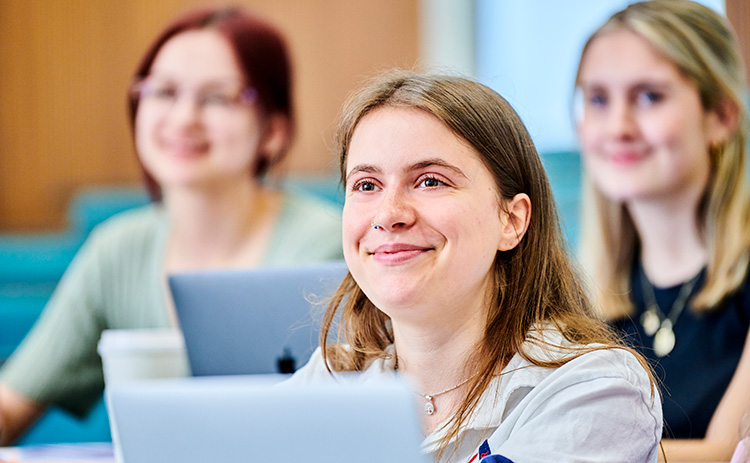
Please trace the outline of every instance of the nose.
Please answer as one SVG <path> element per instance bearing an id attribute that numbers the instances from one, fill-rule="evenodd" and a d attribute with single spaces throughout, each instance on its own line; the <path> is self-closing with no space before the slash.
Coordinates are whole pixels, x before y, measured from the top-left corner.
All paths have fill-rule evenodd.
<path id="1" fill-rule="evenodd" d="M 619 139 L 631 139 L 636 136 L 638 129 L 637 121 L 634 112 L 635 110 L 625 101 L 619 101 L 612 104 L 607 119 L 607 123 L 608 133 L 613 137 Z"/>
<path id="2" fill-rule="evenodd" d="M 395 189 L 385 191 L 380 202 L 377 206 L 372 220 L 372 224 L 380 229 L 391 231 L 395 231 L 408 229 L 415 223 L 417 215 L 417 211 L 408 193 Z"/>
<path id="3" fill-rule="evenodd" d="M 201 109 L 197 99 L 194 95 L 188 92 L 180 94 L 176 97 L 168 111 L 168 118 L 176 125 L 190 126 L 195 124 L 199 119 Z"/>

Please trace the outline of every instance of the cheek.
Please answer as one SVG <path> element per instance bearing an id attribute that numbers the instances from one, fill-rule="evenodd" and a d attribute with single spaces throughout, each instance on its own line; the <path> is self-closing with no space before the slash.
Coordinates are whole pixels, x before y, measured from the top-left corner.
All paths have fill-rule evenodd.
<path id="1" fill-rule="evenodd" d="M 641 119 L 641 129 L 645 140 L 649 143 L 666 147 L 676 147 L 696 144 L 705 136 L 705 128 L 699 103 L 692 105 L 673 105 L 666 107 L 661 111 L 649 113 L 649 117 Z"/>
<path id="2" fill-rule="evenodd" d="M 578 125 L 577 130 L 579 140 L 581 147 L 582 155 L 585 155 L 596 148 L 598 139 L 601 137 L 601 128 L 589 118 L 583 121 Z"/>
<path id="3" fill-rule="evenodd" d="M 136 115 L 134 126 L 135 126 L 135 140 L 136 150 L 140 158 L 148 154 L 150 145 L 152 144 L 153 134 L 156 123 L 153 117 L 149 117 L 148 113 L 138 112 Z"/>
<path id="4" fill-rule="evenodd" d="M 351 203 L 346 203 L 343 209 L 342 216 L 342 232 L 343 244 L 345 249 L 356 249 L 361 238 L 366 232 L 370 223 L 366 212 L 366 208 L 351 205 Z"/>
<path id="5" fill-rule="evenodd" d="M 260 138 L 260 132 L 259 128 L 248 123 L 233 122 L 228 124 L 205 126 L 204 129 L 206 138 L 217 144 L 221 144 L 227 146 L 239 146 L 241 147 L 258 145 Z"/>

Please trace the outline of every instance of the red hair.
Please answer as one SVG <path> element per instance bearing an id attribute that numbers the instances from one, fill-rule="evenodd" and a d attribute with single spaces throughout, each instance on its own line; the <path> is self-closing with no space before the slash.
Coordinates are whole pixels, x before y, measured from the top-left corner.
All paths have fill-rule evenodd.
<path id="1" fill-rule="evenodd" d="M 209 29 L 223 36 L 236 56 L 237 63 L 246 80 L 246 84 L 257 90 L 257 103 L 263 115 L 280 115 L 287 119 L 288 125 L 287 139 L 281 154 L 272 158 L 275 163 L 281 160 L 288 149 L 294 134 L 294 123 L 292 99 L 292 70 L 286 42 L 280 31 L 269 23 L 255 16 L 234 7 L 228 8 L 206 8 L 192 11 L 177 18 L 165 28 L 148 48 L 136 70 L 133 80 L 135 82 L 147 76 L 159 51 L 170 39 L 182 33 L 194 30 Z M 150 196 L 155 201 L 160 201 L 162 194 L 160 185 L 139 161 Z M 262 155 L 251 173 L 256 179 L 266 173 L 271 166 L 271 160 Z M 133 134 L 135 137 L 135 120 L 139 103 L 139 99 L 129 96 L 129 117 Z"/>

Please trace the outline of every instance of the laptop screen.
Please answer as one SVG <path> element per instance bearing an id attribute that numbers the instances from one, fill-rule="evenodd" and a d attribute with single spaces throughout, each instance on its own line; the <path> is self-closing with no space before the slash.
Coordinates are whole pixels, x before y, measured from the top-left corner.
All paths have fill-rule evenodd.
<path id="1" fill-rule="evenodd" d="M 170 276 L 169 281 L 180 326 L 183 331 L 190 369 L 194 376 L 286 373 L 291 373 L 305 364 L 317 346 L 321 322 L 328 300 L 338 287 L 348 271 L 344 262 L 335 262 L 296 267 L 278 267 L 239 271 L 222 271 L 176 274 Z"/>
<path id="2" fill-rule="evenodd" d="M 365 382 L 332 381 L 295 386 L 273 385 L 279 380 L 263 375 L 215 378 L 188 378 L 113 385 L 110 391 L 112 408 L 125 463 L 246 462 L 301 461 L 308 463 L 381 463 L 388 462 L 411 463 L 427 463 L 420 450 L 421 437 L 414 394 L 402 383 L 392 378 Z"/>

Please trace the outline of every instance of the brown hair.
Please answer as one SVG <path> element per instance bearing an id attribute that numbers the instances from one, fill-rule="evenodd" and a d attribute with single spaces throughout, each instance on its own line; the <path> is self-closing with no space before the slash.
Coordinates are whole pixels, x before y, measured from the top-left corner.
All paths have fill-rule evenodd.
<path id="1" fill-rule="evenodd" d="M 281 32 L 265 20 L 236 8 L 208 8 L 191 11 L 177 18 L 162 31 L 148 48 L 136 70 L 133 81 L 136 82 L 148 75 L 155 59 L 162 47 L 172 38 L 184 32 L 196 30 L 209 29 L 221 35 L 226 41 L 235 54 L 238 66 L 246 80 L 245 84 L 251 86 L 257 91 L 257 102 L 263 114 L 269 115 L 274 114 L 283 116 L 288 122 L 287 138 L 279 155 L 259 154 L 251 175 L 257 179 L 265 174 L 271 166 L 271 162 L 278 163 L 289 149 L 294 133 L 294 123 L 292 99 L 292 70 L 286 42 Z M 161 200 L 161 187 L 141 163 L 147 187 L 153 200 Z M 129 112 L 131 127 L 134 133 L 139 100 L 129 94 Z"/>
<path id="2" fill-rule="evenodd" d="M 459 406 L 441 448 L 458 433 L 490 382 L 516 353 L 533 364 L 546 367 L 557 367 L 582 354 L 596 349 L 619 346 L 613 334 L 604 324 L 590 316 L 591 307 L 566 251 L 550 186 L 534 144 L 516 112 L 501 96 L 484 85 L 458 77 L 418 74 L 406 71 L 394 71 L 376 78 L 348 100 L 338 127 L 336 145 L 343 180 L 350 141 L 359 122 L 373 109 L 383 107 L 406 107 L 419 109 L 436 117 L 453 133 L 471 145 L 494 178 L 501 204 L 521 193 L 527 194 L 532 202 L 530 223 L 526 234 L 514 249 L 496 254 L 493 270 L 493 291 L 484 333 L 466 367 L 466 373 L 481 372 L 468 383 L 467 392 Z M 324 319 L 320 341 L 327 364 L 336 371 L 363 370 L 373 359 L 387 356 L 385 348 L 394 341 L 388 318 L 369 301 L 352 277 L 348 275 L 330 303 Z M 523 345 L 531 328 L 550 325 L 558 329 L 567 340 L 579 345 L 567 358 L 554 360 L 533 358 Z M 328 344 L 328 333 L 339 310 L 339 345 Z M 598 342 L 598 347 L 583 346 Z"/>
<path id="3" fill-rule="evenodd" d="M 694 84 L 706 111 L 719 109 L 719 104 L 730 103 L 740 111 L 740 122 L 736 131 L 725 141 L 707 151 L 711 170 L 708 184 L 696 212 L 696 218 L 708 250 L 708 265 L 705 283 L 691 303 L 692 311 L 710 310 L 741 284 L 746 275 L 750 258 L 750 191 L 748 187 L 746 166 L 747 120 L 744 67 L 734 33 L 726 19 L 707 7 L 688 0 L 655 0 L 633 4 L 615 14 L 588 39 L 581 57 L 581 64 L 589 47 L 597 38 L 614 30 L 628 30 L 644 38 Z M 605 317 L 611 319 L 631 314 L 634 308 L 628 296 L 630 272 L 640 245 L 637 230 L 623 203 L 610 200 L 587 177 L 584 182 L 581 247 L 581 260 L 594 282 L 593 288 Z M 576 84 L 580 82 L 580 62 Z"/>

